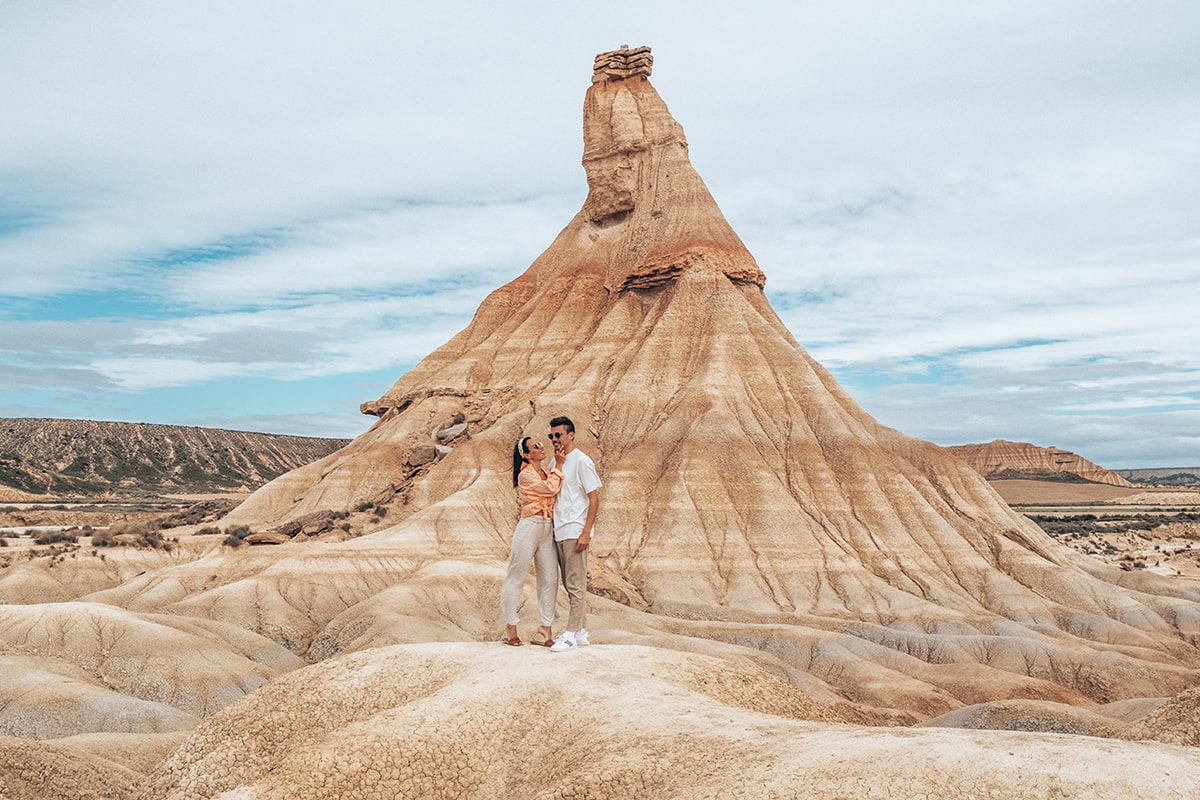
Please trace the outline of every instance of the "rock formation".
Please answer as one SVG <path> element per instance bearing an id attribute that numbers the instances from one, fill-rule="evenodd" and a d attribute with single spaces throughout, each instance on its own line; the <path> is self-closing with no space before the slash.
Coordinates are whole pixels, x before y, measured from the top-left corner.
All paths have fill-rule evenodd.
<path id="1" fill-rule="evenodd" d="M 145 800 L 203 800 L 216 797 L 262 800 L 284 796 L 304 800 L 409 797 L 489 800 L 498 797 L 694 798 L 699 797 L 895 797 L 943 799 L 974 797 L 1015 800 L 1056 796 L 1111 800 L 1145 797 L 1184 800 L 1200 789 L 1200 750 L 1108 741 L 1101 750 L 1086 738 L 1040 734 L 933 729 L 904 731 L 829 724 L 831 715 L 774 677 L 704 656 L 664 653 L 647 647 L 595 647 L 566 660 L 545 653 L 462 645 L 415 645 L 371 650 L 287 675 L 204 722 L 151 780 Z"/>
<path id="2" fill-rule="evenodd" d="M 632 49 L 623 44 L 619 50 L 598 54 L 594 60 L 592 83 L 610 80 L 623 80 L 637 76 L 649 78 L 652 70 L 653 60 L 649 47 L 640 47 Z"/>
<path id="3" fill-rule="evenodd" d="M 141 795 L 141 787 L 148 774 L 185 739 L 186 734 L 180 733 L 115 735 L 107 734 L 87 734 L 42 741 L 0 736 L 0 796 L 6 800 L 133 800 Z"/>
<path id="4" fill-rule="evenodd" d="M 1200 686 L 1184 692 L 1171 699 L 1153 712 L 1138 719 L 1136 723 L 1122 732 L 1121 737 L 1133 740 L 1144 740 L 1148 739 L 1196 748 L 1200 748 Z"/>
<path id="5" fill-rule="evenodd" d="M 83 420 L 0 418 L 0 482 L 32 496 L 112 493 L 125 494 L 170 491 L 227 491 L 254 488 L 283 473 L 327 455 L 346 444 L 346 440 L 253 433 L 207 428 Z M 5 486 L 0 485 L 0 499 L 22 500 L 4 497 Z"/>
<path id="6" fill-rule="evenodd" d="M 985 444 L 968 444 L 952 446 L 946 448 L 988 479 L 1007 478 L 1027 478 L 1037 480 L 1065 480 L 1076 479 L 1125 487 L 1134 485 L 1121 476 L 1074 453 L 1056 448 L 997 439 Z"/>
<path id="7" fill-rule="evenodd" d="M 943 449 L 882 426 L 865 413 L 793 339 L 763 295 L 764 274 L 726 221 L 690 161 L 683 131 L 643 73 L 622 80 L 606 74 L 589 87 L 584 105 L 584 166 L 590 190 L 582 209 L 526 272 L 485 298 L 468 327 L 398 380 L 382 397 L 363 406 L 381 420 L 341 452 L 275 480 L 252 496 L 227 519 L 263 529 L 323 508 L 350 508 L 390 487 L 398 489 L 384 529 L 360 547 L 391 547 L 417 565 L 451 559 L 498 565 L 505 555 L 514 517 L 508 466 L 512 444 L 522 433 L 543 434 L 552 416 L 565 413 L 577 421 L 579 446 L 594 455 L 606 485 L 593 549 L 592 578 L 607 594 L 666 617 L 743 622 L 739 640 L 784 650 L 787 660 L 867 702 L 932 716 L 962 704 L 1016 695 L 1080 704 L 1179 691 L 1200 679 L 1200 591 L 1153 576 L 1132 575 L 1075 554 L 1007 507 L 978 474 Z M 408 458 L 458 419 L 467 425 L 445 458 L 414 471 Z M 862 691 L 867 672 L 892 686 L 884 696 Z M 815 654 L 839 650 L 837 679 Z M 843 657 L 865 671 L 850 679 Z"/>
<path id="8" fill-rule="evenodd" d="M 168 615 L 143 614 L 98 603 L 61 603 L 0 606 L 0 648 L 70 664 L 85 670 L 109 690 L 146 702 L 138 708 L 145 719 L 152 704 L 160 704 L 197 717 L 213 713 L 277 674 L 299 666 L 300 660 L 281 646 L 243 628 L 216 621 Z M 162 712 L 160 722 L 147 722 L 155 732 L 175 729 L 182 715 Z M 56 674 L 55 661 L 45 661 L 39 670 Z M 35 729 L 50 723 L 27 720 Z M 56 734 L 89 732 L 86 727 Z"/>

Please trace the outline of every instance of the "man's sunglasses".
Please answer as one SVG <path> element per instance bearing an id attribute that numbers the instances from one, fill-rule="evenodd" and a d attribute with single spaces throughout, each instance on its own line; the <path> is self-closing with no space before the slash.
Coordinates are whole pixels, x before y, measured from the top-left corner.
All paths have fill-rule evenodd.
<path id="1" fill-rule="evenodd" d="M 561 432 L 552 432 L 548 434 L 549 438 L 554 439 L 560 439 L 565 435 Z"/>

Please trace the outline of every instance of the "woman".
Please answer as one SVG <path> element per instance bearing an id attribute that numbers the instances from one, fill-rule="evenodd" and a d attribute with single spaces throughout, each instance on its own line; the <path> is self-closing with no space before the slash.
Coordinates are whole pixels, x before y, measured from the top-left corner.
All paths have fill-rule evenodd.
<path id="1" fill-rule="evenodd" d="M 539 625 L 533 643 L 548 647 L 554 643 L 551 629 L 555 616 L 558 569 L 553 532 L 553 513 L 555 501 L 564 477 L 557 468 L 547 472 L 542 465 L 546 456 L 544 444 L 524 436 L 515 444 L 513 456 L 513 484 L 517 489 L 520 506 L 520 518 L 513 536 L 507 573 L 501 590 L 500 606 L 506 625 L 503 643 L 513 646 L 522 646 L 516 627 L 519 620 L 517 608 L 531 561 L 535 564 L 538 603 Z"/>

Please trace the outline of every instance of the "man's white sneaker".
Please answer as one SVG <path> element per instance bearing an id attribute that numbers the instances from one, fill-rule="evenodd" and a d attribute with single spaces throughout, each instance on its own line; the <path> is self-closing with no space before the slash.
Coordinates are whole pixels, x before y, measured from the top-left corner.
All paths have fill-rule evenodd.
<path id="1" fill-rule="evenodd" d="M 550 648 L 550 652 L 563 652 L 574 648 L 577 644 L 575 632 L 567 631 L 562 633 L 556 638 L 555 642 Z"/>
<path id="2" fill-rule="evenodd" d="M 577 646 L 588 646 L 590 643 L 589 635 L 586 629 L 580 629 L 575 635 L 575 641 Z"/>

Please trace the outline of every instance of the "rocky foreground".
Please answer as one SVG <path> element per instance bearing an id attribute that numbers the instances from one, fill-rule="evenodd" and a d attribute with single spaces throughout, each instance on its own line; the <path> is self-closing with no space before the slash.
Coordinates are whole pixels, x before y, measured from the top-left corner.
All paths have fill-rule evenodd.
<path id="1" fill-rule="evenodd" d="M 1105 704 L 1035 700 L 993 700 L 964 705 L 911 729 L 913 717 L 863 700 L 907 691 L 899 673 L 869 673 L 851 636 L 813 638 L 792 624 L 762 625 L 664 618 L 593 596 L 593 646 L 562 655 L 530 645 L 515 649 L 493 641 L 501 566 L 446 561 L 423 566 L 405 561 L 402 548 L 369 538 L 334 545 L 296 544 L 229 551 L 207 536 L 185 538 L 173 554 L 123 549 L 103 560 L 86 554 L 56 564 L 35 560 L 43 580 L 93 589 L 76 601 L 0 605 L 1 783 L 6 798 L 425 797 L 819 797 L 864 796 L 950 798 L 1192 798 L 1200 791 L 1200 690 Z M 261 576 L 300 558 L 313 570 L 308 579 L 262 594 Z M 862 700 L 813 676 L 831 669 L 854 672 Z M 219 589 L 241 583 L 253 593 L 221 601 Z M 967 675 L 947 660 L 942 667 L 946 686 Z M 169 613 L 141 610 L 169 600 Z M 534 605 L 530 585 L 523 614 Z M 362 600 L 335 614 L 354 595 Z"/>

